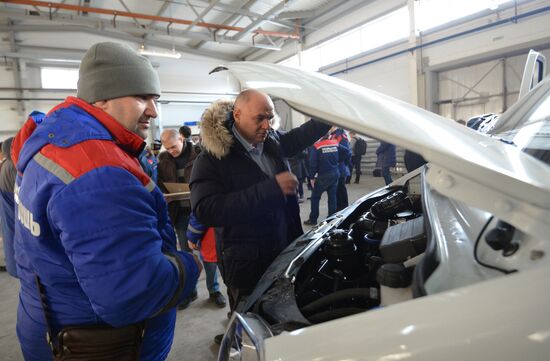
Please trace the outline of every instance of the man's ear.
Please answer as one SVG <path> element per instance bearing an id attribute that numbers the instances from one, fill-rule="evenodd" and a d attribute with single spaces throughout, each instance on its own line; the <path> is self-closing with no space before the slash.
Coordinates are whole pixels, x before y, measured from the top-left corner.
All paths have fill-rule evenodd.
<path id="1" fill-rule="evenodd" d="M 240 118 L 241 113 L 241 109 L 238 108 L 233 110 L 233 116 L 235 120 L 239 120 Z"/>
<path id="2" fill-rule="evenodd" d="M 101 100 L 94 102 L 92 105 L 99 108 L 103 110 L 106 110 L 108 106 L 107 103 L 109 102 L 106 100 Z"/>

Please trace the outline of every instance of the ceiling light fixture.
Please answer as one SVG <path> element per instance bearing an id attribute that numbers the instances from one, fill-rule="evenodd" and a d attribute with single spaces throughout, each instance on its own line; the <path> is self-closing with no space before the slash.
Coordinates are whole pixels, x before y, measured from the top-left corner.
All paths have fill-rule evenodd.
<path id="1" fill-rule="evenodd" d="M 254 46 L 252 47 L 263 49 L 276 51 L 280 51 L 281 49 L 281 48 L 276 46 L 265 44 L 256 43 L 252 45 Z"/>
<path id="2" fill-rule="evenodd" d="M 172 49 L 172 51 L 166 52 L 160 52 L 152 50 L 146 50 L 144 46 L 145 45 L 141 45 L 139 49 L 139 53 L 143 55 L 150 56 L 162 57 L 176 59 L 180 59 L 181 57 L 181 53 L 175 51 L 175 49 Z"/>

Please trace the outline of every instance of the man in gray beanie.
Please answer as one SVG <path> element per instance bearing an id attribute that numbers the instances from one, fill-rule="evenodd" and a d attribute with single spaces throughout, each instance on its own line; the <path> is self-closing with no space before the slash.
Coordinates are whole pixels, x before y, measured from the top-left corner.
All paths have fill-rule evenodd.
<path id="1" fill-rule="evenodd" d="M 158 76 L 148 59 L 138 54 L 130 48 L 116 43 L 105 42 L 93 45 L 83 57 L 79 71 L 79 78 L 77 88 L 77 97 L 104 110 L 127 129 L 145 139 L 149 128 L 149 119 L 157 117 L 157 111 L 155 101 L 160 95 L 160 84 Z"/>
<path id="2" fill-rule="evenodd" d="M 60 359 L 68 349 L 74 359 L 117 359 L 164 360 L 168 355 L 173 339 L 177 305 L 194 291 L 201 266 L 196 256 L 176 250 L 176 238 L 167 213 L 167 206 L 161 191 L 143 171 L 136 158 L 144 148 L 150 120 L 157 116 L 156 100 L 160 94 L 159 79 L 149 60 L 124 45 L 107 42 L 93 45 L 83 57 L 79 73 L 77 97 L 69 97 L 45 116 L 31 115 L 13 142 L 13 159 L 18 171 L 15 188 L 15 195 L 18 211 L 15 236 L 17 269 L 21 282 L 17 330 L 25 360 L 52 360 L 52 350 Z M 85 331 L 85 338 L 73 328 L 100 325 Z M 59 331 L 65 332 L 63 347 L 59 346 Z M 72 337 L 81 337 L 72 345 Z M 46 333 L 53 342 L 47 344 Z"/>

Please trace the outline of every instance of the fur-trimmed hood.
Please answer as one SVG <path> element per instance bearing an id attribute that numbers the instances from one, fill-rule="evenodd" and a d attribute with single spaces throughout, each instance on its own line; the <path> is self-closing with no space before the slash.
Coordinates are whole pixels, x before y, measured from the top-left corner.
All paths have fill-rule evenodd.
<path id="1" fill-rule="evenodd" d="M 202 142 L 201 142 L 203 149 L 219 159 L 229 154 L 230 149 L 234 143 L 234 137 L 231 130 L 226 126 L 228 115 L 233 109 L 234 100 L 222 99 L 213 102 L 203 113 L 201 119 L 201 134 Z"/>

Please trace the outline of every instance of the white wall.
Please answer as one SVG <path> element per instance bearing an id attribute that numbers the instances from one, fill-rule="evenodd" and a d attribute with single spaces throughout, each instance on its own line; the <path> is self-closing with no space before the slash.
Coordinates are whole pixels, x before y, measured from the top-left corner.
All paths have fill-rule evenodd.
<path id="1" fill-rule="evenodd" d="M 383 62 L 375 63 L 371 65 L 335 75 L 337 77 L 363 86 L 408 102 L 410 101 L 410 84 L 408 64 L 410 60 L 408 55 L 402 55 Z"/>

